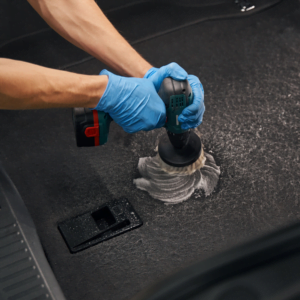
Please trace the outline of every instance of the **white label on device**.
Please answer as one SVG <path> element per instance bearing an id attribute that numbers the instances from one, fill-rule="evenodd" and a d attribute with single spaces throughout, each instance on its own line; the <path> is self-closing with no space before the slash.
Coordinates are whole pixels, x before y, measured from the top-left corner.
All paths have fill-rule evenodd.
<path id="1" fill-rule="evenodd" d="M 177 114 L 176 117 L 176 125 L 179 125 L 178 116 Z"/>

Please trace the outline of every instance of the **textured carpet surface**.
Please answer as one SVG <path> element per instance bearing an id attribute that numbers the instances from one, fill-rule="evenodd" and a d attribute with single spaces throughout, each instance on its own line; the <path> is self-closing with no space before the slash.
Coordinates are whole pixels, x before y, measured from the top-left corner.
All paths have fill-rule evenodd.
<path id="1" fill-rule="evenodd" d="M 233 17 L 240 17 L 255 14 L 274 5 L 283 0 L 261 0 L 256 4 L 256 8 L 247 12 L 241 12 L 240 8 L 231 0 L 217 0 L 213 1 L 201 0 L 193 0 L 188 2 L 191 7 L 186 6 L 186 0 L 180 0 L 173 2 L 173 0 L 114 0 L 110 1 L 100 0 L 97 2 L 112 23 L 130 43 L 135 44 L 188 25 L 206 20 Z M 52 68 L 65 69 L 69 66 L 77 64 L 83 61 L 93 59 L 90 55 L 76 47 L 64 39 L 47 25 L 43 20 L 26 1 L 21 3 L 14 0 L 5 0 L 0 6 L 0 57 L 11 58 L 33 63 Z"/>
<path id="2" fill-rule="evenodd" d="M 159 156 L 139 158 L 138 169 L 141 176 L 140 178 L 134 179 L 134 183 L 138 189 L 146 191 L 155 199 L 161 200 L 167 204 L 177 204 L 182 202 L 188 200 L 195 191 L 199 194 L 201 191 L 206 197 L 213 193 L 219 181 L 220 169 L 216 164 L 213 157 L 210 154 L 203 152 L 198 159 L 199 168 L 189 169 L 190 173 L 184 173 L 187 169 L 183 167 L 181 168 L 183 173 L 170 173 L 173 172 L 179 172 L 180 168 L 171 167 L 163 162 Z M 166 172 L 163 167 L 170 168 Z M 193 164 L 189 166 L 196 166 Z"/>
<path id="3" fill-rule="evenodd" d="M 153 156 L 153 146 L 160 130 L 129 135 L 113 122 L 107 146 L 90 149 L 76 149 L 70 110 L 14 111 L 0 111 L 0 159 L 20 192 L 33 218 L 50 263 L 67 299 L 77 300 L 81 299 L 126 300 L 146 286 L 176 270 L 243 241 L 300 219 L 299 151 L 300 109 L 300 2 L 296 0 L 287 0 L 268 10 L 248 18 L 205 22 L 138 44 L 135 48 L 156 67 L 175 61 L 181 65 L 190 73 L 199 76 L 205 89 L 206 112 L 200 129 L 206 149 L 212 153 L 222 171 L 217 191 L 205 199 L 195 194 L 186 202 L 173 206 L 165 206 L 162 202 L 154 200 L 145 192 L 136 189 L 132 180 L 138 177 L 137 168 L 139 157 Z M 70 254 L 57 228 L 58 223 L 95 207 L 107 201 L 122 196 L 126 196 L 144 221 L 142 227 L 76 254 Z M 92 60 L 68 70 L 88 74 L 97 74 L 103 67 L 102 63 Z"/>

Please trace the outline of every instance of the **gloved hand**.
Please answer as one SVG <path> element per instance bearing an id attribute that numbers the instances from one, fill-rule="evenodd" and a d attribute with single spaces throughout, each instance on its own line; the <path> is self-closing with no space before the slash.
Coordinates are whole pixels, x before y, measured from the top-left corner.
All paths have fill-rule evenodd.
<path id="1" fill-rule="evenodd" d="M 180 67 L 178 65 L 173 63 L 161 68 L 151 79 L 130 78 L 118 76 L 106 70 L 102 70 L 100 75 L 108 75 L 109 79 L 106 89 L 98 104 L 94 109 L 109 113 L 113 120 L 121 126 L 127 133 L 133 133 L 141 130 L 148 131 L 153 129 L 162 127 L 165 123 L 166 119 L 166 110 L 163 102 L 157 93 L 163 79 L 169 76 L 181 81 L 187 77 L 187 73 Z"/>
<path id="2" fill-rule="evenodd" d="M 197 76 L 191 75 L 187 75 L 186 71 L 177 64 L 172 62 L 171 64 L 164 66 L 160 68 L 150 68 L 143 78 L 148 78 L 153 81 L 153 83 L 157 91 L 158 91 L 162 82 L 164 78 L 169 77 L 179 80 L 183 80 L 187 78 L 191 86 L 194 96 L 193 103 L 184 109 L 180 115 L 179 115 L 178 119 L 181 124 L 181 128 L 185 130 L 199 126 L 202 122 L 205 109 L 204 100 L 204 91 L 203 87 Z"/>
<path id="3" fill-rule="evenodd" d="M 165 124 L 166 116 L 166 110 L 163 102 L 157 93 L 152 82 L 148 79 L 132 78 L 118 76 L 106 70 L 102 70 L 100 75 L 107 75 L 109 78 L 105 92 L 94 109 L 109 113 L 113 120 L 122 127 L 127 133 L 133 133 L 142 130 L 146 131 L 161 127 Z"/>

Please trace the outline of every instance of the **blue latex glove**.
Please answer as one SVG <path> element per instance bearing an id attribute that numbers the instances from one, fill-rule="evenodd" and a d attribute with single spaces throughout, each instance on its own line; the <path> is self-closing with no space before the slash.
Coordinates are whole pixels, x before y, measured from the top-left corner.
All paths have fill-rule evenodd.
<path id="1" fill-rule="evenodd" d="M 204 90 L 199 78 L 193 75 L 188 75 L 188 80 L 192 89 L 194 96 L 193 103 L 188 106 L 183 110 L 181 115 L 179 115 L 178 120 L 181 124 L 181 128 L 185 130 L 199 126 L 202 122 L 203 118 L 203 115 L 205 111 L 204 98 Z"/>
<path id="2" fill-rule="evenodd" d="M 166 116 L 166 111 L 164 103 L 158 95 L 153 83 L 147 79 L 122 77 L 123 76 L 118 76 L 106 70 L 102 70 L 100 75 L 107 75 L 109 78 L 105 92 L 94 109 L 109 113 L 113 120 L 123 128 L 127 133 L 133 133 L 142 130 L 146 131 L 161 127 L 165 124 Z"/>
<path id="3" fill-rule="evenodd" d="M 186 71 L 177 64 L 173 63 L 159 68 L 150 68 L 143 78 L 148 78 L 153 81 L 156 89 L 158 91 L 162 82 L 165 77 L 171 77 L 178 80 L 183 80 L 187 78 L 191 86 L 194 96 L 193 103 L 187 107 L 183 110 L 182 114 L 179 115 L 178 119 L 181 124 L 181 128 L 185 130 L 199 126 L 202 122 L 205 109 L 204 100 L 204 90 L 202 85 L 200 81 L 197 76 L 191 75 L 187 75 Z"/>
<path id="4" fill-rule="evenodd" d="M 145 75 L 144 74 L 144 78 L 149 78 L 157 72 L 158 68 L 152 67 L 154 68 L 149 69 Z"/>

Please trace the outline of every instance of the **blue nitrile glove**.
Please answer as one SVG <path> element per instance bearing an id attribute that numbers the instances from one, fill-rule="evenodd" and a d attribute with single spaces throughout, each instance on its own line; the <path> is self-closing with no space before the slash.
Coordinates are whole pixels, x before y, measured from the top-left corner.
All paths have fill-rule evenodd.
<path id="1" fill-rule="evenodd" d="M 150 78 L 153 74 L 157 72 L 158 68 L 152 67 L 152 68 L 148 70 L 146 74 L 145 73 L 144 78 Z"/>
<path id="2" fill-rule="evenodd" d="M 162 82 L 165 77 L 171 77 L 174 79 L 182 80 L 187 78 L 191 86 L 194 96 L 193 103 L 187 107 L 183 110 L 182 114 L 179 115 L 178 119 L 181 124 L 182 129 L 186 130 L 190 128 L 194 128 L 198 126 L 202 123 L 204 111 L 205 111 L 204 98 L 204 91 L 203 87 L 197 76 L 192 75 L 184 76 L 184 74 L 187 74 L 185 70 L 175 63 L 170 64 L 159 68 L 150 68 L 143 78 L 148 78 L 155 81 L 154 84 L 158 92 L 160 86 Z M 179 78 L 179 73 L 183 78 Z M 176 74 L 177 78 L 172 75 Z"/>
<path id="3" fill-rule="evenodd" d="M 107 75 L 109 78 L 105 92 L 94 109 L 109 113 L 113 120 L 122 127 L 127 133 L 133 133 L 142 130 L 146 131 L 161 127 L 165 124 L 166 116 L 166 111 L 164 103 L 158 95 L 152 82 L 148 79 L 121 77 L 123 76 L 118 76 L 106 70 L 102 70 L 99 75 Z"/>
<path id="4" fill-rule="evenodd" d="M 158 92 L 162 83 L 162 82 L 166 77 L 170 77 L 176 80 L 182 80 L 187 79 L 188 75 L 186 71 L 176 63 L 171 63 L 158 69 L 156 68 L 152 68 L 145 74 L 144 78 L 146 78 L 150 79 L 153 83 L 157 91 Z"/>
<path id="5" fill-rule="evenodd" d="M 181 128 L 185 130 L 199 126 L 202 122 L 203 118 L 203 115 L 205 111 L 204 98 L 204 90 L 199 78 L 193 75 L 188 75 L 188 80 L 192 89 L 194 96 L 193 103 L 188 106 L 183 110 L 181 115 L 179 115 L 178 120 L 181 124 Z"/>

